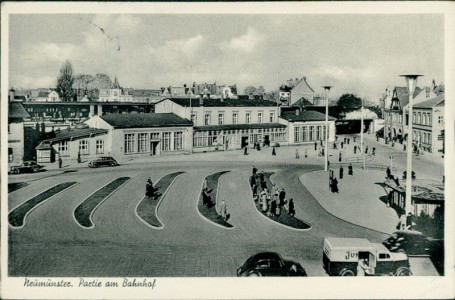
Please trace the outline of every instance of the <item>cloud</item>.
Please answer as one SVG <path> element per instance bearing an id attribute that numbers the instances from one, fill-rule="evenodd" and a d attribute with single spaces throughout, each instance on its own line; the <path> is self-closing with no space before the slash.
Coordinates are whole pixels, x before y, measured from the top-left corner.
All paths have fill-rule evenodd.
<path id="1" fill-rule="evenodd" d="M 257 31 L 255 28 L 249 27 L 246 33 L 243 35 L 237 37 L 233 37 L 228 43 L 227 45 L 230 49 L 237 50 L 248 53 L 252 52 L 257 45 L 263 40 L 264 40 L 264 35 Z"/>

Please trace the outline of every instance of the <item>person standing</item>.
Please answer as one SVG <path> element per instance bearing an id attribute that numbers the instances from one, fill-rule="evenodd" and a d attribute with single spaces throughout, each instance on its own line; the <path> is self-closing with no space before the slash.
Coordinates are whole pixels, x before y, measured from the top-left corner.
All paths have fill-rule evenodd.
<path id="1" fill-rule="evenodd" d="M 387 179 L 389 179 L 391 175 L 391 171 L 390 167 L 387 167 L 386 174 L 387 175 Z"/>
<path id="2" fill-rule="evenodd" d="M 60 155 L 59 156 L 58 160 L 59 166 L 59 168 L 62 168 L 62 159 Z"/>
<path id="3" fill-rule="evenodd" d="M 352 177 L 353 173 L 353 169 L 352 164 L 349 164 L 348 169 L 348 175 L 351 175 Z"/>
<path id="4" fill-rule="evenodd" d="M 255 177 L 258 170 L 255 166 L 253 166 L 252 173 L 253 177 L 254 175 Z"/>
<path id="5" fill-rule="evenodd" d="M 368 146 L 366 146 L 365 149 L 365 154 L 368 154 Z"/>
<path id="6" fill-rule="evenodd" d="M 345 142 L 341 142 L 340 145 L 341 145 L 341 149 L 343 149 L 344 143 Z"/>
<path id="7" fill-rule="evenodd" d="M 375 156 L 375 153 L 376 149 L 374 146 L 372 149 L 372 155 Z"/>
<path id="8" fill-rule="evenodd" d="M 245 146 L 244 149 L 244 155 L 248 155 L 248 146 Z"/>
<path id="9" fill-rule="evenodd" d="M 292 197 L 289 201 L 288 206 L 288 215 L 293 216 L 295 215 L 295 211 L 293 198 Z"/>
<path id="10" fill-rule="evenodd" d="M 274 145 L 272 148 L 272 156 L 276 156 L 276 152 L 275 147 Z"/>
<path id="11" fill-rule="evenodd" d="M 221 216 L 224 221 L 228 220 L 227 219 L 227 208 L 226 204 L 224 200 L 222 200 L 221 205 L 221 210 L 220 208 L 221 214 Z"/>
<path id="12" fill-rule="evenodd" d="M 315 140 L 314 145 L 314 150 L 317 151 L 317 143 Z"/>
<path id="13" fill-rule="evenodd" d="M 354 144 L 354 154 L 356 154 L 357 148 L 356 144 L 355 146 Z"/>
<path id="14" fill-rule="evenodd" d="M 254 175 L 253 174 L 250 178 L 250 184 L 252 188 L 255 184 L 256 186 L 256 176 Z"/>
<path id="15" fill-rule="evenodd" d="M 307 158 L 307 149 L 305 147 L 305 158 Z"/>
<path id="16" fill-rule="evenodd" d="M 78 155 L 77 160 L 78 163 L 81 163 L 81 156 L 80 151 L 78 151 Z"/>
<path id="17" fill-rule="evenodd" d="M 353 138 L 353 142 L 357 141 L 356 140 L 356 136 L 354 134 Z"/>
<path id="18" fill-rule="evenodd" d="M 264 173 L 262 170 L 260 174 L 259 173 L 261 183 L 265 181 L 264 174 Z"/>
<path id="19" fill-rule="evenodd" d="M 299 153 L 297 148 L 295 151 L 295 158 L 298 159 L 299 159 Z"/>
<path id="20" fill-rule="evenodd" d="M 279 201 L 278 205 L 280 205 L 280 206 L 284 204 L 285 199 L 286 195 L 285 189 L 283 187 L 279 194 Z"/>
<path id="21" fill-rule="evenodd" d="M 256 200 L 258 198 L 257 191 L 258 186 L 255 184 L 253 186 L 253 198 Z"/>
<path id="22" fill-rule="evenodd" d="M 347 144 L 350 144 L 350 138 L 347 138 Z"/>
<path id="23" fill-rule="evenodd" d="M 343 161 L 342 160 L 342 154 L 340 150 L 339 155 L 339 162 Z"/>
<path id="24" fill-rule="evenodd" d="M 339 193 L 338 186 L 338 181 L 335 176 L 332 181 L 332 193 Z"/>
<path id="25" fill-rule="evenodd" d="M 342 179 L 343 177 L 344 170 L 342 166 L 340 166 L 339 173 L 339 178 Z"/>

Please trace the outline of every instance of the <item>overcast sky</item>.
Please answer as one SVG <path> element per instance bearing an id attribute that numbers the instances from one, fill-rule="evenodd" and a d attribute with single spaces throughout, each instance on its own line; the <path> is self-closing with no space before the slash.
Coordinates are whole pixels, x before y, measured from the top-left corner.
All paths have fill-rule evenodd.
<path id="1" fill-rule="evenodd" d="M 122 87 L 143 88 L 158 88 L 162 86 L 180 86 L 194 81 L 200 83 L 237 84 L 241 92 L 248 85 L 264 85 L 266 91 L 274 90 L 287 79 L 305 76 L 317 94 L 322 92 L 322 85 L 334 85 L 333 95 L 351 92 L 373 100 L 388 86 L 405 85 L 404 80 L 398 77 L 400 73 L 417 71 L 425 75 L 418 85 L 429 85 L 433 78 L 439 83 L 444 81 L 444 20 L 442 15 L 432 14 L 408 15 L 192 15 L 83 15 L 75 14 L 43 15 L 11 15 L 10 20 L 10 86 L 17 88 L 55 87 L 59 69 L 63 61 L 70 60 L 77 74 L 107 73 L 112 79 L 116 75 Z"/>

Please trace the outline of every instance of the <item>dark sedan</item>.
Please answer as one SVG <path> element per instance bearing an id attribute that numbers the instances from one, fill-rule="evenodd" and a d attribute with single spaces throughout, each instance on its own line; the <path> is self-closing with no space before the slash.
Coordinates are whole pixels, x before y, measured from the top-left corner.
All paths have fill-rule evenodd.
<path id="1" fill-rule="evenodd" d="M 40 171 L 43 167 L 35 162 L 36 161 L 25 161 L 19 166 L 15 166 L 11 167 L 11 171 L 10 172 L 11 174 L 30 173 L 35 173 Z"/>
<path id="2" fill-rule="evenodd" d="M 107 156 L 105 157 L 100 157 L 95 160 L 89 162 L 88 166 L 92 168 L 95 168 L 103 166 L 117 166 L 119 165 L 115 159 L 111 157 Z"/>
<path id="3" fill-rule="evenodd" d="M 432 240 L 422 234 L 421 232 L 408 230 L 394 232 L 389 238 L 387 238 L 382 244 L 392 252 L 404 251 L 407 254 L 411 256 L 429 256 L 431 252 L 432 248 L 435 244 L 437 240 Z"/>
<path id="4" fill-rule="evenodd" d="M 264 276 L 307 276 L 305 269 L 299 263 L 283 259 L 278 253 L 272 252 L 264 252 L 253 255 L 237 270 L 237 276 L 242 277 L 246 276 L 250 277 L 255 276 L 255 277 Z"/>

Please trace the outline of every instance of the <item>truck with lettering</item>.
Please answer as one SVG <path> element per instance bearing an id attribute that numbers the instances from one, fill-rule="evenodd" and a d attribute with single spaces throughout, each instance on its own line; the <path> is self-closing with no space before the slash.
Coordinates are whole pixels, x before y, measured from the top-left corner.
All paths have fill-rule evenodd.
<path id="1" fill-rule="evenodd" d="M 408 276 L 412 275 L 407 255 L 402 252 L 391 252 L 383 245 L 379 243 L 372 243 L 368 240 L 364 238 L 325 238 L 323 249 L 323 266 L 327 274 L 331 276 L 356 276 L 360 275 L 371 276 L 385 275 L 398 276 Z"/>

